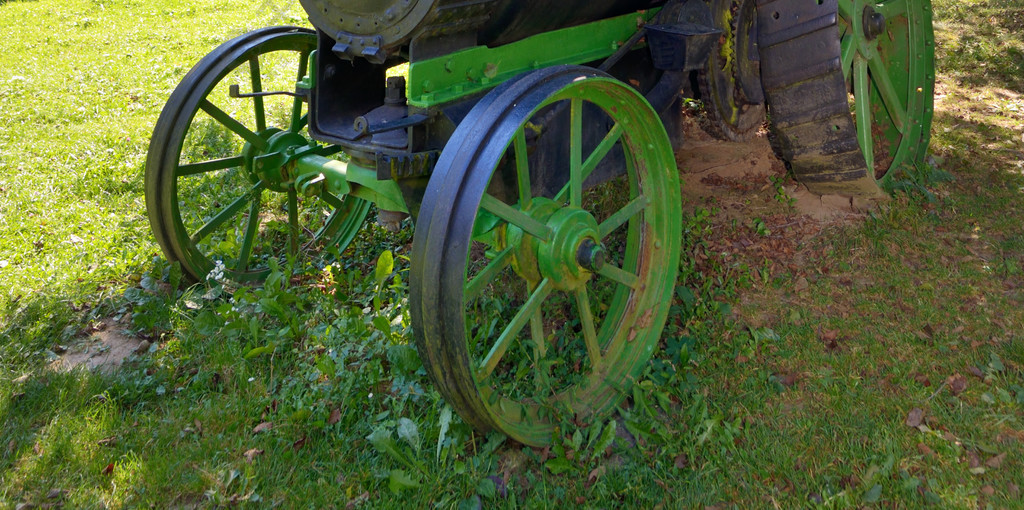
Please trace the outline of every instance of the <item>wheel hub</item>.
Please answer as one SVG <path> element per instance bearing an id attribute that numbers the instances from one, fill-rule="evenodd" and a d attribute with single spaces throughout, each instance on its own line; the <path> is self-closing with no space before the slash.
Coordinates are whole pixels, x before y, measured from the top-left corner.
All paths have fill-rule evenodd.
<path id="1" fill-rule="evenodd" d="M 862 19 L 863 29 L 866 40 L 871 41 L 884 32 L 886 28 L 886 21 L 884 15 L 876 11 L 870 6 L 865 6 Z"/>
<path id="2" fill-rule="evenodd" d="M 515 272 L 528 281 L 537 283 L 546 277 L 556 289 L 568 291 L 578 289 L 591 279 L 593 273 L 601 270 L 607 260 L 607 250 L 600 242 L 600 232 L 598 223 L 592 214 L 582 209 L 574 207 L 560 207 L 550 199 L 534 199 L 528 212 L 534 218 L 550 227 L 553 234 L 548 242 L 523 233 L 519 228 L 510 226 L 506 239 L 509 245 L 518 246 L 515 250 L 512 265 Z"/>
<path id="3" fill-rule="evenodd" d="M 300 134 L 281 130 L 276 128 L 270 128 L 257 134 L 268 141 L 268 147 L 266 151 L 260 151 L 247 142 L 243 149 L 244 167 L 251 182 L 256 183 L 262 181 L 268 190 L 280 192 L 286 192 L 292 187 L 294 179 L 286 164 L 293 159 L 298 149 L 308 145 L 308 141 Z"/>

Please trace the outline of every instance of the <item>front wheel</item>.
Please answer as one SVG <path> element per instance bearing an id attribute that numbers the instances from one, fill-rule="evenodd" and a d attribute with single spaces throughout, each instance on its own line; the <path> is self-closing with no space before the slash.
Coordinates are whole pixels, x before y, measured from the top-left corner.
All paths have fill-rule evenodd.
<path id="1" fill-rule="evenodd" d="M 282 262 L 289 257 L 321 255 L 329 246 L 341 250 L 357 234 L 371 204 L 351 196 L 341 197 L 326 193 L 313 197 L 302 196 L 282 172 L 261 172 L 261 159 L 311 145 L 306 134 L 307 113 L 303 98 L 279 93 L 295 91 L 296 82 L 306 75 L 317 37 L 311 30 L 289 27 L 273 27 L 250 32 L 225 43 L 201 60 L 173 91 L 156 124 L 146 165 L 145 184 L 147 210 L 152 229 L 167 259 L 180 263 L 185 274 L 198 281 L 213 272 L 235 282 L 261 282 L 270 272 L 273 261 Z M 316 149 L 324 155 L 337 151 L 328 146 Z"/>
<path id="2" fill-rule="evenodd" d="M 479 102 L 459 126 L 442 153 L 428 187 L 415 234 L 411 274 L 411 300 L 416 344 L 432 381 L 465 420 L 479 430 L 497 430 L 528 446 L 547 444 L 561 418 L 587 419 L 610 411 L 623 397 L 658 345 L 676 279 L 680 237 L 680 202 L 677 169 L 667 134 L 650 105 L 634 89 L 594 69 L 572 66 L 544 69 L 498 87 Z M 593 170 L 604 161 L 624 161 L 624 177 L 591 187 L 587 180 Z M 552 111 L 568 111 L 569 121 L 556 129 L 539 120 Z M 566 157 L 545 159 L 541 156 L 555 139 Z M 565 168 L 540 162 L 565 161 Z"/>

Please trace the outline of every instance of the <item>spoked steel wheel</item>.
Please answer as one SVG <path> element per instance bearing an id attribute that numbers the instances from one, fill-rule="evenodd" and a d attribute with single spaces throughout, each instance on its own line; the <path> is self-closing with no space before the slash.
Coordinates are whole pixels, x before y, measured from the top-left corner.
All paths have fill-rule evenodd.
<path id="1" fill-rule="evenodd" d="M 431 379 L 463 418 L 479 430 L 496 429 L 525 444 L 539 445 L 549 442 L 555 425 L 564 418 L 586 419 L 614 408 L 657 347 L 677 273 L 680 234 L 679 180 L 669 140 L 655 112 L 634 89 L 590 68 L 557 67 L 538 71 L 495 89 L 475 106 L 443 151 L 426 192 L 415 235 L 411 271 L 412 307 L 417 346 Z M 624 176 L 592 187 L 587 178 L 602 160 L 625 161 Z M 542 119 L 561 108 L 570 117 L 564 132 L 549 132 Z M 565 158 L 543 158 L 538 140 L 557 140 Z M 568 161 L 564 168 L 540 164 L 544 161 Z M 543 187 L 537 183 L 560 179 L 561 185 Z"/>
<path id="2" fill-rule="evenodd" d="M 849 87 L 858 140 L 869 171 L 882 183 L 900 170 L 913 167 L 922 162 L 927 153 L 933 109 L 934 69 L 934 38 L 929 0 L 839 0 L 838 4 L 842 57 L 842 68 Z"/>
<path id="3" fill-rule="evenodd" d="M 759 64 L 756 53 L 756 46 L 752 40 L 756 19 L 753 0 L 712 0 L 710 4 L 715 27 L 723 30 L 721 37 L 710 53 L 705 68 L 697 75 L 701 94 L 710 123 L 711 134 L 717 137 L 736 142 L 746 141 L 752 138 L 765 121 L 764 93 L 761 89 Z"/>
<path id="4" fill-rule="evenodd" d="M 260 281 L 270 272 L 270 260 L 282 261 L 289 256 L 317 254 L 329 246 L 344 247 L 357 233 L 370 205 L 359 199 L 324 194 L 311 197 L 301 195 L 280 165 L 274 165 L 283 155 L 312 147 L 305 134 L 307 120 L 304 99 L 294 94 L 297 81 L 305 76 L 317 39 L 312 31 L 288 27 L 274 27 L 251 32 L 225 43 L 198 63 L 174 90 L 155 127 L 147 162 L 145 183 L 148 217 L 159 244 L 169 260 L 180 262 L 184 273 L 199 281 L 216 267 L 223 267 L 224 277 L 238 282 Z M 337 149 L 313 146 L 317 154 L 328 155 Z"/>

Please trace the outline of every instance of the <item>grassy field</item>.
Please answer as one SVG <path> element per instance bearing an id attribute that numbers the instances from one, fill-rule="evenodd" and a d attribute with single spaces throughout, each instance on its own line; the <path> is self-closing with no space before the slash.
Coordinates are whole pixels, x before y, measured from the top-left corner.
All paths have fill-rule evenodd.
<path id="1" fill-rule="evenodd" d="M 431 387 L 410 344 L 406 281 L 410 235 L 367 226 L 346 262 L 314 275 L 281 268 L 272 286 L 232 289 L 217 284 L 175 289 L 173 271 L 159 255 L 145 216 L 142 176 L 149 135 L 166 97 L 194 62 L 221 42 L 259 26 L 305 23 L 293 0 L 241 5 L 211 0 L 183 3 L 166 0 L 0 1 L 0 181 L 0 507 L 204 507 L 209 506 L 543 508 L 557 507 L 730 508 L 870 507 L 1021 508 L 1024 464 L 1024 101 L 1024 3 L 1020 0 L 935 0 L 938 79 L 932 154 L 953 182 L 926 183 L 854 221 L 815 223 L 786 208 L 751 225 L 725 220 L 708 200 L 685 204 L 685 243 L 680 282 L 661 351 L 617 418 L 623 432 L 609 447 L 601 436 L 608 424 L 567 424 L 555 446 L 542 450 L 514 446 L 499 435 L 474 435 Z M 53 369 L 53 361 L 111 331 L 145 341 L 139 353 L 111 372 Z M 396 266 L 377 279 L 374 262 L 385 249 L 396 254 Z M 771 190 L 751 193 L 745 201 L 773 201 Z"/>

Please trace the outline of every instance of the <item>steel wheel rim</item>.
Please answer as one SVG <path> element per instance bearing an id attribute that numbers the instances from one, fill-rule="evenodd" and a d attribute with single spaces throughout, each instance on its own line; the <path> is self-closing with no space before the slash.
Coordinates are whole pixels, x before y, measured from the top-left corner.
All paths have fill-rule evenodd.
<path id="1" fill-rule="evenodd" d="M 583 418 L 605 412 L 624 396 L 622 392 L 639 373 L 655 349 L 667 311 L 678 262 L 678 228 L 673 228 L 679 213 L 678 180 L 667 135 L 650 106 L 631 88 L 587 69 L 570 67 L 540 71 L 549 81 L 546 85 L 531 83 L 532 75 L 498 90 L 474 109 L 499 111 L 511 104 L 529 112 L 505 112 L 487 136 L 493 142 L 480 148 L 446 147 L 426 195 L 438 197 L 437 202 L 424 204 L 414 246 L 413 275 L 417 345 L 434 382 L 463 418 L 479 429 L 496 429 L 523 443 L 537 445 L 550 441 L 558 410 Z M 575 235 L 594 226 L 582 207 L 584 170 L 597 152 L 609 150 L 620 139 L 627 153 L 631 200 L 598 225 L 598 233 L 621 221 L 629 242 L 621 253 L 621 271 L 632 273 L 639 287 L 629 290 L 619 282 L 604 311 L 583 311 L 594 299 L 588 293 L 589 283 L 558 283 L 543 269 L 547 255 L 538 255 L 539 279 L 525 278 L 527 244 L 537 242 L 539 254 L 563 235 Z M 522 126 L 538 111 L 558 102 L 569 102 L 573 128 L 569 138 L 573 161 L 570 182 L 552 202 L 539 196 L 504 207 L 483 195 L 492 176 L 470 171 L 462 174 L 457 167 L 473 157 L 486 159 L 494 170 L 505 153 L 514 164 L 518 190 L 523 190 L 526 133 Z M 518 275 L 529 295 L 497 329 L 500 333 L 478 338 L 484 329 L 471 308 L 482 300 L 482 281 L 494 284 L 497 277 L 487 273 L 493 264 Z M 549 340 L 544 314 L 557 296 L 576 308 L 579 331 L 560 348 L 557 339 L 542 352 L 522 338 Z M 582 148 L 580 128 L 584 103 L 595 104 L 611 115 L 619 127 L 589 155 Z M 489 229 L 507 237 L 521 236 L 521 242 L 495 246 L 495 255 L 481 271 L 470 275 L 470 238 L 496 216 L 498 227 Z M 536 395 L 529 385 L 549 376 L 537 375 L 547 359 L 570 350 L 586 352 L 589 368 L 585 362 L 559 386 L 539 386 Z M 485 213 L 476 215 L 476 227 L 457 224 L 440 208 L 447 196 L 468 196 L 453 209 L 482 207 Z M 481 128 L 472 113 L 453 136 Z M 461 272 L 446 270 L 444 263 L 424 257 L 439 252 L 449 265 L 463 267 Z M 625 278 L 611 266 L 603 266 L 598 278 Z M 512 348 L 527 346 L 514 366 L 510 361 Z M 518 96 L 515 90 L 533 86 L 540 92 Z M 440 284 L 439 293 L 426 290 L 434 281 Z M 541 241 L 546 227 L 552 240 Z M 567 228 L 558 222 L 579 220 Z M 525 359 L 527 374 L 518 376 Z M 577 252 L 583 244 L 568 243 Z"/>
<path id="2" fill-rule="evenodd" d="M 855 118 L 858 139 L 869 173 L 884 186 L 900 171 L 912 170 L 923 161 L 928 149 L 933 108 L 934 72 L 934 40 L 929 0 L 840 0 L 838 4 L 840 34 L 842 51 L 841 64 L 851 95 L 851 110 Z M 884 26 L 871 16 L 873 12 L 884 18 Z"/>
<path id="3" fill-rule="evenodd" d="M 276 27 L 255 31 L 223 44 L 201 61 L 189 72 L 172 94 L 156 125 L 147 162 L 146 179 L 147 211 L 158 242 L 169 260 L 180 262 L 186 274 L 199 281 L 216 269 L 216 275 L 237 282 L 262 282 L 272 270 L 272 261 L 283 262 L 288 256 L 333 246 L 343 249 L 357 233 L 369 209 L 369 203 L 349 197 L 302 197 L 292 190 L 271 191 L 266 183 L 252 175 L 253 157 L 265 153 L 269 142 L 291 136 L 284 143 L 306 143 L 304 102 L 297 98 L 277 101 L 275 97 L 237 99 L 249 105 L 235 112 L 223 104 L 227 81 L 248 70 L 248 79 L 241 86 L 253 91 L 282 90 L 273 86 L 290 80 L 290 91 L 308 68 L 310 55 L 317 45 L 314 32 L 290 27 Z M 194 139 L 203 120 L 229 137 L 223 148 L 211 149 L 229 153 L 216 158 L 187 153 L 203 146 Z M 271 237 L 280 234 L 282 220 L 289 235 L 282 250 L 272 247 Z M 268 105 L 275 100 L 286 111 L 283 118 L 272 118 L 274 110 Z M 205 201 L 212 197 L 213 213 L 199 220 Z M 286 68 L 293 59 L 290 75 L 271 76 L 283 62 Z M 272 203 L 284 203 L 280 210 L 272 210 Z M 214 235 L 225 239 L 214 245 Z M 324 148 L 325 153 L 337 150 Z"/>

